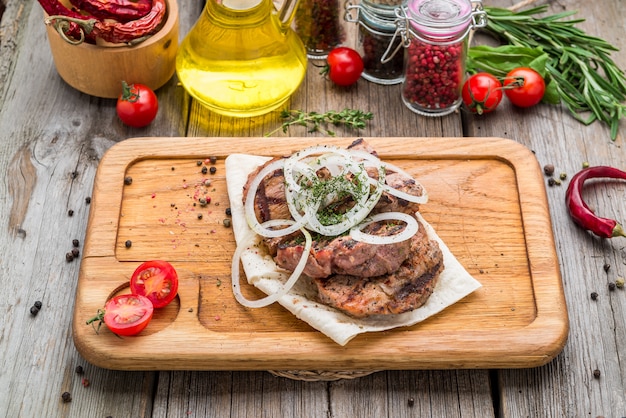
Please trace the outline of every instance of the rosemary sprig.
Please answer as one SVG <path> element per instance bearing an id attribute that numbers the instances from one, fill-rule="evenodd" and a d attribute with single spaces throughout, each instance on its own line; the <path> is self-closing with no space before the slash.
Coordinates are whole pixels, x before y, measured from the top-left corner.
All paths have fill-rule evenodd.
<path id="1" fill-rule="evenodd" d="M 611 52 L 619 50 L 614 46 L 600 38 L 589 35 L 575 26 L 585 19 L 564 20 L 577 12 L 565 12 L 543 17 L 534 16 L 547 11 L 547 4 L 526 10 L 515 12 L 510 10 L 491 7 L 485 7 L 488 17 L 487 30 L 508 44 L 531 48 L 538 48 L 547 53 L 550 58 L 546 64 L 546 69 L 554 81 L 563 102 L 575 118 L 586 125 L 599 120 L 609 125 L 612 140 L 616 140 L 620 119 L 626 115 L 626 76 L 610 57 Z"/>
<path id="2" fill-rule="evenodd" d="M 330 136 L 336 136 L 335 132 L 327 128 L 329 125 L 338 126 L 343 125 L 352 129 L 362 129 L 366 127 L 367 121 L 373 119 L 373 113 L 347 108 L 341 111 L 328 111 L 323 113 L 313 112 L 306 112 L 299 110 L 284 110 L 280 113 L 281 118 L 285 120 L 280 127 L 264 135 L 269 136 L 282 129 L 285 134 L 291 125 L 296 125 L 305 126 L 309 128 L 308 132 L 320 132 Z"/>

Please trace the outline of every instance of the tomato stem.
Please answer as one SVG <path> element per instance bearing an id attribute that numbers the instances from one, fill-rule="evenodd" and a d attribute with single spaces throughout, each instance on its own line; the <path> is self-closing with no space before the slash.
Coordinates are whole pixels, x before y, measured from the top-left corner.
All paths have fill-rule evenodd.
<path id="1" fill-rule="evenodd" d="M 98 334 L 104 320 L 104 316 L 105 312 L 103 309 L 98 309 L 97 314 L 93 317 L 86 321 L 86 325 L 90 325 L 91 324 L 97 334 Z M 96 329 L 94 322 L 98 321 L 98 325 Z"/>

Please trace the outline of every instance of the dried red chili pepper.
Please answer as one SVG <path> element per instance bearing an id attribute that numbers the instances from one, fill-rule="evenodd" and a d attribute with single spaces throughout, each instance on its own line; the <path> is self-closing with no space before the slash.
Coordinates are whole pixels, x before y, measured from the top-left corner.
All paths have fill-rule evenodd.
<path id="1" fill-rule="evenodd" d="M 48 15 L 46 24 L 52 23 L 57 30 L 69 43 L 80 43 L 86 37 L 92 40 L 98 38 L 111 43 L 138 43 L 158 31 L 163 23 L 167 8 L 164 0 L 154 0 L 150 12 L 138 19 L 127 22 L 100 21 L 89 15 L 83 15 L 67 8 L 57 0 L 38 0 Z M 84 34 L 79 38 L 73 35 L 73 24 L 80 26 Z"/>
<path id="2" fill-rule="evenodd" d="M 566 202 L 570 215 L 577 224 L 599 236 L 605 238 L 609 238 L 619 236 L 626 236 L 624 229 L 616 220 L 596 216 L 583 199 L 582 194 L 584 184 L 587 179 L 598 178 L 626 179 L 626 172 L 620 170 L 609 166 L 596 166 L 583 169 L 574 176 L 569 183 L 566 195 Z"/>
<path id="3" fill-rule="evenodd" d="M 78 9 L 86 12 L 96 18 L 100 19 L 113 19 L 122 22 L 126 22 L 138 19 L 149 13 L 152 7 L 152 0 L 70 0 L 72 5 Z"/>

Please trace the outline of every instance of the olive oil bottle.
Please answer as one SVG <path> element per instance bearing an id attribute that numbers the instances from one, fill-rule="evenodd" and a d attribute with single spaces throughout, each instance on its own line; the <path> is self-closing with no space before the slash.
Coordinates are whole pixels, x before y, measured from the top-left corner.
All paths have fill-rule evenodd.
<path id="1" fill-rule="evenodd" d="M 275 9 L 272 0 L 207 0 L 201 16 L 179 47 L 176 60 L 177 76 L 188 93 L 206 107 L 215 112 L 229 116 L 252 117 L 267 113 L 283 105 L 299 87 L 305 77 L 307 61 L 305 46 L 290 26 L 298 0 L 285 0 L 280 10 Z"/>

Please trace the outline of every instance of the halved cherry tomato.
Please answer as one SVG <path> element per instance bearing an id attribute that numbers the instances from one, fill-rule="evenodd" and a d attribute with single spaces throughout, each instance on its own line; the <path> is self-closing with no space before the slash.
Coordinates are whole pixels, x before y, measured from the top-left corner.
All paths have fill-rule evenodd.
<path id="1" fill-rule="evenodd" d="M 538 72 L 531 68 L 525 67 L 520 67 L 510 71 L 504 79 L 504 89 L 505 94 L 511 103 L 519 107 L 529 107 L 538 104 L 543 98 L 545 91 L 545 81 Z"/>
<path id="2" fill-rule="evenodd" d="M 462 88 L 462 97 L 463 101 L 469 110 L 474 113 L 481 114 L 488 113 L 496 109 L 500 102 L 503 96 L 501 82 L 491 74 L 482 72 L 472 75 L 467 79 Z"/>
<path id="3" fill-rule="evenodd" d="M 340 86 L 349 86 L 356 83 L 359 79 L 364 69 L 364 64 L 362 58 L 356 50 L 346 47 L 337 47 L 330 51 L 327 57 L 327 64 L 322 71 L 322 74 L 328 74 L 329 78 L 336 84 Z"/>
<path id="4" fill-rule="evenodd" d="M 143 262 L 133 273 L 130 280 L 130 289 L 133 294 L 145 296 L 151 301 L 155 308 L 160 308 L 166 306 L 176 297 L 178 289 L 178 278 L 177 273 L 173 266 L 166 261 L 156 260 Z"/>
<path id="5" fill-rule="evenodd" d="M 104 312 L 100 311 L 97 317 L 90 321 L 88 324 L 96 320 L 104 321 L 106 325 L 113 333 L 124 336 L 136 335 L 146 327 L 152 318 L 153 314 L 153 306 L 150 300 L 144 296 L 131 294 L 122 294 L 114 297 L 107 301 L 105 305 Z"/>
<path id="6" fill-rule="evenodd" d="M 158 112 L 158 100 L 156 94 L 148 87 L 142 84 L 133 84 L 129 85 L 123 81 L 122 84 L 123 90 L 117 101 L 116 108 L 117 113 L 122 122 L 129 126 L 137 128 L 145 127 L 154 120 Z"/>

